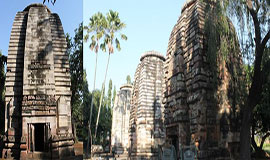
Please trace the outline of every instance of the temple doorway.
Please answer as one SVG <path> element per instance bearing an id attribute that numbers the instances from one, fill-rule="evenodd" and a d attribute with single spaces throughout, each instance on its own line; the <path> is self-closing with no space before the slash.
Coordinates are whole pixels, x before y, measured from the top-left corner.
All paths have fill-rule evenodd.
<path id="1" fill-rule="evenodd" d="M 176 135 L 171 135 L 170 134 L 169 139 L 171 139 L 171 142 L 175 149 L 177 157 L 178 160 L 179 156 L 179 143 L 178 136 Z"/>
<path id="2" fill-rule="evenodd" d="M 28 142 L 29 150 L 32 152 L 47 152 L 49 149 L 49 143 L 50 131 L 50 127 L 49 123 L 33 123 L 28 125 L 29 129 L 28 127 L 29 144 Z"/>
<path id="3" fill-rule="evenodd" d="M 45 132 L 44 134 L 45 130 L 45 123 L 36 123 L 38 124 L 34 124 L 34 131 L 35 143 L 34 141 L 35 147 L 35 151 L 38 151 L 43 152 L 45 147 L 45 134 L 44 136 Z"/>

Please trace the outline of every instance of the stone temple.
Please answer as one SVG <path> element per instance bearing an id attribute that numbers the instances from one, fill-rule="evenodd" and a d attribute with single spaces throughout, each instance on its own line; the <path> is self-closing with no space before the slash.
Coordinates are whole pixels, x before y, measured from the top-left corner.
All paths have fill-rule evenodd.
<path id="1" fill-rule="evenodd" d="M 121 85 L 120 90 L 117 94 L 114 102 L 112 120 L 111 145 L 112 149 L 115 153 L 120 155 L 127 156 L 129 147 L 129 136 L 128 132 L 129 128 L 130 108 L 131 108 L 130 103 L 132 89 L 132 85 L 128 84 L 126 84 L 122 86 Z"/>
<path id="2" fill-rule="evenodd" d="M 71 125 L 71 108 L 70 104 L 71 98 L 71 93 L 70 88 L 71 84 L 69 68 L 68 56 L 66 52 L 67 44 L 61 22 L 59 16 L 51 11 L 45 6 L 41 4 L 31 4 L 22 11 L 17 13 L 12 27 L 7 60 L 6 86 L 5 99 L 6 104 L 5 125 L 5 144 L 3 154 L 6 158 L 23 159 L 56 159 L 64 157 L 70 157 L 74 155 L 73 143 L 73 137 Z"/>
<path id="3" fill-rule="evenodd" d="M 239 149 L 239 144 L 240 128 L 239 121 L 241 100 L 239 97 L 240 93 L 241 71 L 241 57 L 239 47 L 236 42 L 236 52 L 230 52 L 226 61 L 217 56 L 217 64 L 210 64 L 208 59 L 207 50 L 210 45 L 207 38 L 210 36 L 205 34 L 205 28 L 206 14 L 206 5 L 203 1 L 197 0 L 188 0 L 182 9 L 181 15 L 173 29 L 169 40 L 166 58 L 165 71 L 166 90 L 164 96 L 165 114 L 166 136 L 171 139 L 177 151 L 178 159 L 183 155 L 184 147 L 192 145 L 196 146 L 198 159 L 236 159 Z M 235 37 L 235 32 L 232 25 L 229 21 L 229 26 Z M 217 70 L 216 74 L 211 70 L 211 66 Z M 213 81 L 217 78 L 217 82 Z M 215 54 L 218 55 L 217 51 Z"/>
<path id="4" fill-rule="evenodd" d="M 163 66 L 165 58 L 159 53 L 155 51 L 148 51 L 142 55 L 134 77 L 133 92 L 132 91 L 131 105 L 129 130 L 130 138 L 129 142 L 130 150 L 129 156 L 133 159 L 156 159 L 158 155 L 158 146 L 163 144 L 165 139 L 165 129 L 163 124 L 164 120 L 163 116 L 164 108 L 162 103 L 164 87 L 164 75 Z"/>

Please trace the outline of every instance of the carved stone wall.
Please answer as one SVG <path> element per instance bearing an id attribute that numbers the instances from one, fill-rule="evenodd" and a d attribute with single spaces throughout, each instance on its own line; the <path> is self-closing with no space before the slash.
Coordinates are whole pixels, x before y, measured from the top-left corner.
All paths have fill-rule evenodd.
<path id="1" fill-rule="evenodd" d="M 238 151 L 239 135 L 239 110 L 241 103 L 241 99 L 235 95 L 240 91 L 239 84 L 242 84 L 233 72 L 238 72 L 241 77 L 241 65 L 242 63 L 240 54 L 239 45 L 235 44 L 238 48 L 237 53 L 230 53 L 226 61 L 217 56 L 217 64 L 210 64 L 207 53 L 207 47 L 212 44 L 207 44 L 207 35 L 205 35 L 205 22 L 207 15 L 205 10 L 207 5 L 199 0 L 188 0 L 182 9 L 181 15 L 173 29 L 169 40 L 166 58 L 165 69 L 166 90 L 164 96 L 165 112 L 166 137 L 172 140 L 173 144 L 176 148 L 178 157 L 180 156 L 180 148 L 184 146 L 193 144 L 197 146 L 199 159 L 227 158 L 230 159 L 234 158 Z M 216 74 L 211 70 L 211 66 L 218 69 Z M 229 23 L 230 29 L 234 31 L 233 24 Z M 217 51 L 216 55 L 220 54 Z"/>
<path id="2" fill-rule="evenodd" d="M 131 103 L 130 122 L 130 128 L 129 132 L 130 136 L 130 155 L 132 159 L 138 159 L 142 158 L 151 159 L 157 159 L 158 150 L 158 146 L 163 144 L 165 136 L 163 112 L 164 108 L 162 103 L 162 99 L 164 86 L 164 79 L 163 64 L 165 59 L 162 55 L 157 52 L 153 51 L 145 52 L 141 57 L 140 62 L 137 68 L 134 81 L 133 88 Z"/>
<path id="3" fill-rule="evenodd" d="M 130 108 L 130 102 L 132 89 L 132 85 L 128 84 L 127 84 L 120 87 L 120 91 L 117 93 L 114 104 L 113 109 L 112 125 L 111 144 L 112 149 L 115 153 L 119 154 L 123 154 L 127 155 L 128 151 L 128 144 L 129 136 L 128 132 L 129 128 Z"/>
<path id="4" fill-rule="evenodd" d="M 32 158 L 36 159 L 52 157 L 55 158 L 74 155 L 73 146 L 73 138 L 71 126 L 71 110 L 70 106 L 71 94 L 70 88 L 71 84 L 69 68 L 68 56 L 66 52 L 67 45 L 62 25 L 60 20 L 57 14 L 53 13 L 45 6 L 41 4 L 31 4 L 22 11 L 17 13 L 13 24 L 12 28 L 7 61 L 6 88 L 5 100 L 6 102 L 5 128 L 6 133 L 4 154 L 9 158 L 16 158 L 27 159 Z M 34 137 L 42 134 L 44 139 L 40 142 Z M 42 153 L 36 153 L 39 147 L 37 142 L 45 146 L 40 149 Z"/>

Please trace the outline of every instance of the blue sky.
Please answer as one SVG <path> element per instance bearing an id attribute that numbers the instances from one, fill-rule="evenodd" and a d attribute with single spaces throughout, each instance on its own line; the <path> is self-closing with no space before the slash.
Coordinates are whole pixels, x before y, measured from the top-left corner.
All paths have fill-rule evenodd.
<path id="1" fill-rule="evenodd" d="M 126 76 L 130 75 L 133 81 L 136 68 L 139 62 L 140 57 L 145 51 L 154 50 L 160 52 L 165 56 L 167 48 L 169 37 L 174 25 L 176 24 L 177 20 L 181 13 L 181 9 L 185 0 L 136 0 L 131 1 L 125 0 L 83 0 L 83 11 L 84 25 L 87 25 L 91 16 L 99 11 L 105 14 L 111 9 L 118 12 L 121 20 L 128 26 L 123 31 L 128 37 L 128 41 L 121 41 L 121 46 L 122 50 L 111 55 L 111 60 L 109 66 L 108 74 L 106 82 L 106 88 L 108 88 L 109 79 L 112 79 L 113 85 L 116 85 L 116 89 L 119 90 L 119 87 L 126 82 Z M 93 87 L 93 81 L 95 61 L 95 55 L 89 48 L 89 43 L 84 44 L 84 68 L 86 68 L 88 84 L 91 91 Z M 99 52 L 96 88 L 101 89 L 104 76 L 108 53 Z"/>
<path id="2" fill-rule="evenodd" d="M 7 55 L 10 36 L 12 26 L 15 16 L 18 11 L 23 11 L 23 9 L 27 6 L 32 3 L 41 3 L 44 1 L 42 0 L 1 0 L 0 5 L 0 22 L 1 20 L 0 29 L 0 49 L 4 55 Z M 74 36 L 74 29 L 78 27 L 80 22 L 82 22 L 83 16 L 82 8 L 83 8 L 82 4 L 82 0 L 57 0 L 57 1 L 54 6 L 50 3 L 45 3 L 50 9 L 53 13 L 57 13 L 59 16 L 62 22 L 64 30 L 65 33 L 69 33 L 72 36 Z"/>
<path id="3" fill-rule="evenodd" d="M 157 1 L 151 0 L 138 0 L 134 1 L 120 0 L 58 0 L 54 6 L 50 3 L 46 3 L 52 12 L 56 13 L 60 16 L 64 29 L 65 33 L 70 33 L 72 37 L 74 34 L 74 29 L 77 28 L 79 23 L 83 20 L 85 26 L 89 21 L 90 16 L 99 11 L 105 14 L 111 9 L 115 11 L 118 11 L 121 19 L 127 26 L 123 31 L 128 37 L 128 41 L 121 41 L 121 46 L 122 50 L 119 52 L 116 51 L 111 57 L 106 85 L 108 89 L 108 82 L 111 78 L 118 91 L 120 86 L 126 82 L 126 76 L 130 75 L 133 81 L 134 74 L 140 58 L 141 54 L 150 50 L 155 50 L 165 55 L 166 53 L 169 37 L 172 29 L 180 15 L 182 6 L 185 0 L 170 0 L 166 1 L 162 0 Z M 3 54 L 7 55 L 10 35 L 13 21 L 15 16 L 18 11 L 22 11 L 26 6 L 32 3 L 40 3 L 44 0 L 2 0 L 0 3 L 0 18 L 1 22 L 0 29 L 0 48 Z M 92 90 L 93 82 L 95 59 L 95 55 L 89 48 L 89 42 L 84 45 L 84 67 L 87 72 L 87 78 L 89 85 L 89 89 Z M 108 54 L 100 52 L 99 55 L 96 88 L 100 89 L 104 78 L 105 68 Z"/>

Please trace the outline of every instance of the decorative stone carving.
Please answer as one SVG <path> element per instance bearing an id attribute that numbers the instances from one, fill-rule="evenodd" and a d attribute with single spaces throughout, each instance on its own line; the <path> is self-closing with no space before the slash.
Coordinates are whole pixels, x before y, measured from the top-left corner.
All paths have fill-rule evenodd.
<path id="1" fill-rule="evenodd" d="M 68 56 L 66 52 L 67 44 L 61 22 L 57 14 L 51 12 L 45 5 L 39 4 L 31 4 L 22 11 L 17 13 L 12 27 L 7 60 L 6 88 L 5 97 L 6 102 L 5 127 L 6 133 L 8 138 L 5 142 L 4 154 L 7 158 L 22 159 L 29 159 L 69 157 L 74 155 L 73 142 L 73 138 L 71 126 L 71 109 L 70 107 L 71 93 L 70 89 L 71 83 L 69 72 L 66 72 L 69 68 Z M 53 141 L 53 137 L 57 137 L 57 140 Z M 55 149 L 59 151 L 52 154 Z M 62 132 L 61 126 L 65 127 Z M 40 153 L 36 154 L 36 151 L 41 152 L 41 157 Z M 66 85 L 62 84 L 67 81 Z"/>
<path id="2" fill-rule="evenodd" d="M 217 56 L 218 66 L 213 66 L 214 64 L 209 64 L 207 53 L 207 36 L 204 29 L 206 17 L 205 9 L 206 5 L 203 1 L 197 0 L 188 0 L 183 7 L 179 18 L 171 33 L 168 45 L 165 67 L 165 73 L 166 89 L 164 94 L 166 137 L 172 140 L 177 151 L 178 158 L 180 158 L 180 146 L 197 145 L 198 151 L 198 159 L 218 159 L 235 158 L 237 151 L 237 145 L 239 142 L 239 109 L 242 100 L 234 94 L 241 92 L 238 86 L 241 79 L 241 65 L 242 63 L 239 45 L 235 45 L 238 47 L 237 53 L 229 53 L 227 62 Z M 213 76 L 216 74 L 210 69 L 210 65 L 217 68 L 217 87 L 214 84 Z M 234 75 L 234 71 L 230 67 L 235 68 L 239 75 Z M 229 23 L 230 29 L 234 30 L 233 25 Z M 231 141 L 229 136 L 224 135 L 230 135 L 235 138 Z"/>
<path id="3" fill-rule="evenodd" d="M 158 159 L 158 147 L 163 144 L 165 139 L 164 120 L 163 111 L 164 113 L 164 108 L 162 103 L 162 99 L 164 86 L 164 78 L 163 65 L 165 58 L 159 53 L 155 51 L 149 51 L 142 55 L 134 77 L 135 77 L 133 88 L 131 103 L 130 121 L 129 128 L 130 139 L 129 144 L 130 148 L 130 152 L 129 154 L 132 159 L 138 159 L 142 158 L 149 159 Z"/>

